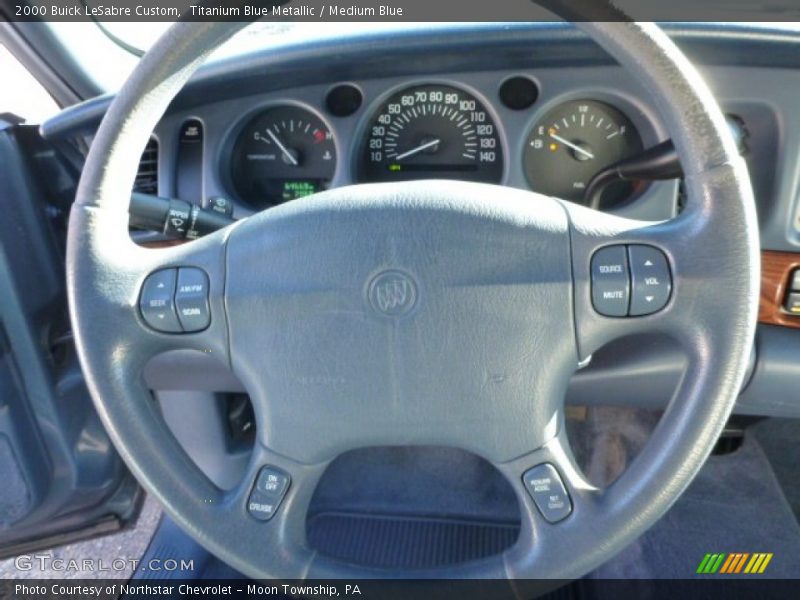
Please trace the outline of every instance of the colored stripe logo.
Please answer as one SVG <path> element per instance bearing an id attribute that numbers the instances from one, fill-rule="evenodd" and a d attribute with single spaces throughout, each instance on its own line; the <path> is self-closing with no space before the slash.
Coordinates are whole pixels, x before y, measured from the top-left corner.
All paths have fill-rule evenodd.
<path id="1" fill-rule="evenodd" d="M 704 557 L 697 569 L 696 573 L 701 574 L 762 574 L 765 570 L 773 557 L 773 553 L 708 553 Z"/>

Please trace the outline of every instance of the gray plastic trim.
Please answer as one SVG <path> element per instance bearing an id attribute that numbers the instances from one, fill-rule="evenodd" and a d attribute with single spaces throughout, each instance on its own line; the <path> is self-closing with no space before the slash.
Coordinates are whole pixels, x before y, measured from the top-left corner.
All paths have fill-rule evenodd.
<path id="1" fill-rule="evenodd" d="M 741 395 L 737 404 L 737 413 L 755 415 L 799 418 L 800 414 L 800 339 L 797 330 L 774 326 L 760 325 L 756 337 L 758 360 L 750 382 Z"/>

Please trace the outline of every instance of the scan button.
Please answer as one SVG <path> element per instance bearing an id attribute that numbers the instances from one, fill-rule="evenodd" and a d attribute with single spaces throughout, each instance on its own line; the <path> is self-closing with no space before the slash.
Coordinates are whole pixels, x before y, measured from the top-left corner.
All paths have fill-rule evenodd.
<path id="1" fill-rule="evenodd" d="M 178 271 L 177 285 L 175 292 L 175 303 L 179 319 L 184 332 L 195 332 L 205 330 L 209 325 L 211 319 L 208 298 L 208 277 L 203 270 L 193 267 L 181 267 Z"/>

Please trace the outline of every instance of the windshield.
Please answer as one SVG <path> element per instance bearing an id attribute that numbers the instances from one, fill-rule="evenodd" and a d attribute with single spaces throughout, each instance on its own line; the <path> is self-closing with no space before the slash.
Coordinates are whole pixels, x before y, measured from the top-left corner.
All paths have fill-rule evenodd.
<path id="1" fill-rule="evenodd" d="M 51 22 L 47 25 L 75 60 L 100 88 L 107 92 L 118 90 L 142 55 L 172 23 L 137 23 Z M 244 29 L 213 53 L 209 60 L 211 62 L 265 48 L 301 43 L 306 41 L 364 34 L 436 27 L 458 26 L 458 24 L 402 23 L 377 22 L 365 23 L 330 22 L 320 23 L 298 22 L 291 23 L 255 22 Z"/>
<path id="2" fill-rule="evenodd" d="M 112 92 L 118 89 L 135 66 L 139 59 L 171 24 L 167 22 L 51 22 L 46 24 L 53 32 L 67 51 L 103 91 Z M 248 26 L 212 54 L 209 62 L 244 54 L 269 47 L 277 47 L 309 41 L 384 32 L 388 33 L 436 27 L 441 28 L 463 26 L 463 23 L 349 22 L 271 22 L 257 21 Z M 755 23 L 728 23 L 732 26 L 741 26 L 796 30 L 800 28 L 800 23 L 759 22 Z M 473 23 L 472 26 L 496 26 L 497 23 Z"/>

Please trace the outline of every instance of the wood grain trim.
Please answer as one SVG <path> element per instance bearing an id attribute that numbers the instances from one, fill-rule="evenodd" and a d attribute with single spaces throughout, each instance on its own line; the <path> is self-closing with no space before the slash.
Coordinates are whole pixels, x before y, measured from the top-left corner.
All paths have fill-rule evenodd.
<path id="1" fill-rule="evenodd" d="M 800 268 L 800 253 L 793 253 L 769 251 L 762 251 L 762 263 L 761 290 L 758 322 L 789 327 L 800 328 L 800 316 L 790 314 L 785 311 L 782 306 L 786 296 L 790 275 L 796 268 Z"/>

